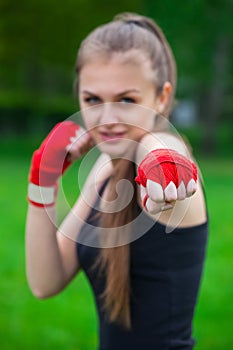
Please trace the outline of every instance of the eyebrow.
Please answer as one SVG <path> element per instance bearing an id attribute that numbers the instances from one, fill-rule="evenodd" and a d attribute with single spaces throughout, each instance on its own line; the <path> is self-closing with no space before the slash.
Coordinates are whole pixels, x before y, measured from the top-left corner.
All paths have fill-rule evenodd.
<path id="1" fill-rule="evenodd" d="M 115 96 L 120 97 L 128 93 L 136 93 L 140 94 L 140 91 L 136 89 L 129 89 L 117 94 L 117 95 Z M 80 91 L 84 94 L 88 94 L 90 95 L 97 96 L 97 94 L 87 90 L 82 90 L 84 91 Z"/>

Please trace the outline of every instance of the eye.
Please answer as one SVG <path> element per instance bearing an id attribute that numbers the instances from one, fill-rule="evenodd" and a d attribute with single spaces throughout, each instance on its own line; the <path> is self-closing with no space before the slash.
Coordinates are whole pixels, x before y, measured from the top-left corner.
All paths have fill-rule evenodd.
<path id="1" fill-rule="evenodd" d="M 120 102 L 125 103 L 135 103 L 136 101 L 132 98 L 126 97 L 122 97 L 124 98 L 121 98 Z"/>
<path id="2" fill-rule="evenodd" d="M 93 105 L 97 104 L 101 102 L 100 98 L 99 98 L 96 96 L 92 96 L 84 98 L 84 101 L 86 104 Z"/>

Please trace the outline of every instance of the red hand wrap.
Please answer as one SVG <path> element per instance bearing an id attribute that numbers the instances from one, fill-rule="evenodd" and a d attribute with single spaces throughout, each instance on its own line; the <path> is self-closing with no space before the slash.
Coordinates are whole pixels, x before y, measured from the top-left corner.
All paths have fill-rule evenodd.
<path id="1" fill-rule="evenodd" d="M 67 147 L 71 142 L 71 138 L 76 136 L 76 132 L 80 129 L 80 126 L 71 121 L 64 121 L 66 122 L 59 123 L 55 126 L 42 143 L 40 147 L 33 154 L 29 176 L 30 183 L 44 188 L 48 187 L 56 189 L 56 183 L 59 177 L 61 176 L 71 163 L 67 159 Z M 30 202 L 38 206 L 44 206 L 44 203 L 37 203 L 29 198 L 28 198 Z M 49 204 L 52 205 L 53 203 Z"/>
<path id="2" fill-rule="evenodd" d="M 148 179 L 160 184 L 164 190 L 172 180 L 175 185 L 178 188 L 182 180 L 187 187 L 188 182 L 192 179 L 197 182 L 197 169 L 194 163 L 185 157 L 174 150 L 168 149 L 156 149 L 147 154 L 145 158 L 140 164 L 138 168 L 138 176 L 134 179 L 137 183 L 145 187 Z"/>

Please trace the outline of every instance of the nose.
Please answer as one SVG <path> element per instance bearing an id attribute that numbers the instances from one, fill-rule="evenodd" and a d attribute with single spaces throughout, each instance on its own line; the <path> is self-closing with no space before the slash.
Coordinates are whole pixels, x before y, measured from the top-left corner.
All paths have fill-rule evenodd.
<path id="1" fill-rule="evenodd" d="M 111 103 L 104 103 L 102 107 L 100 113 L 100 123 L 103 124 L 112 125 L 110 124 L 118 123 L 119 121 L 118 113 L 117 112 L 117 108 L 114 108 L 114 105 Z"/>

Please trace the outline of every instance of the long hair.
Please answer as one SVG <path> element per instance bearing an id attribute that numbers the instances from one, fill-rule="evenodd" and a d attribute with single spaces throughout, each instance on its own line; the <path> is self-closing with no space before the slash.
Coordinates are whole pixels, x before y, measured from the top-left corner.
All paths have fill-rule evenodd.
<path id="1" fill-rule="evenodd" d="M 137 50 L 143 53 L 150 61 L 155 87 L 155 94 L 159 95 L 162 91 L 165 82 L 170 82 L 172 86 L 172 92 L 164 113 L 167 117 L 172 107 L 176 86 L 176 64 L 170 47 L 162 31 L 156 23 L 150 18 L 131 13 L 124 13 L 116 16 L 113 21 L 99 27 L 89 34 L 86 39 L 82 42 L 77 56 L 76 67 L 76 78 L 74 86 L 77 96 L 79 88 L 79 74 L 85 64 L 97 57 L 105 55 L 110 58 L 115 53 L 126 53 L 132 50 Z M 118 322 L 126 328 L 131 328 L 130 305 L 130 248 L 129 244 L 123 244 L 118 246 L 109 248 L 101 248 L 100 254 L 97 263 L 101 272 L 106 273 L 106 287 L 103 294 L 103 306 L 110 321 L 114 322 Z M 136 194 L 136 189 L 134 183 L 134 164 L 130 161 L 122 160 L 119 163 L 108 183 L 108 190 L 107 201 L 112 202 L 116 197 L 116 185 L 122 179 L 127 179 L 132 185 Z M 123 209 L 113 214 L 102 213 L 100 219 L 101 226 L 115 228 L 123 227 L 135 218 L 135 211 L 136 195 L 134 195 L 130 203 Z"/>
<path id="2" fill-rule="evenodd" d="M 108 193 L 106 205 L 111 204 L 111 211 L 109 214 L 104 208 L 100 215 L 100 227 L 110 228 L 102 243 L 101 253 L 93 267 L 98 267 L 100 273 L 104 273 L 106 277 L 106 287 L 102 295 L 103 303 L 103 307 L 108 317 L 111 322 L 117 322 L 124 325 L 128 330 L 131 326 L 130 307 L 130 252 L 129 245 L 132 235 L 130 224 L 136 217 L 136 185 L 134 181 L 135 173 L 134 163 L 127 159 L 121 159 L 116 166 L 113 173 L 108 182 Z M 119 192 L 116 190 L 117 186 L 122 179 L 125 179 Z M 131 183 L 133 191 L 128 191 Z M 131 199 L 128 201 L 128 196 Z"/>

